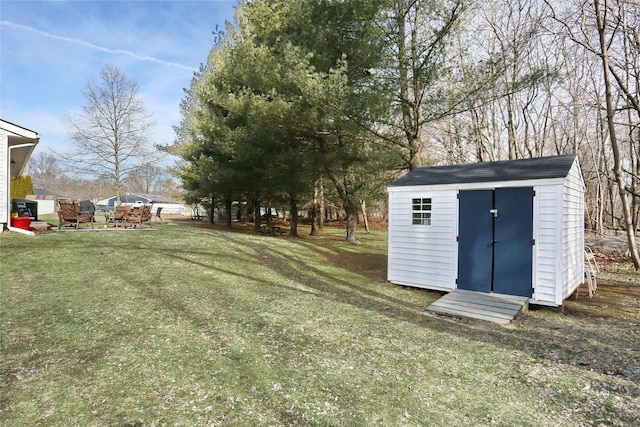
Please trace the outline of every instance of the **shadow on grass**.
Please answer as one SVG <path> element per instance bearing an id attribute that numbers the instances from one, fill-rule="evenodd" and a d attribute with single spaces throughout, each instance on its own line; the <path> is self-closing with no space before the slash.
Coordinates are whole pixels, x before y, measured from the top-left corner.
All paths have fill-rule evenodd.
<path id="1" fill-rule="evenodd" d="M 216 265 L 216 259 L 224 258 L 235 259 L 235 255 L 222 255 L 213 249 L 193 248 L 177 252 L 171 249 L 153 248 L 149 249 L 166 257 L 183 261 L 218 273 L 235 276 L 245 281 L 283 290 L 308 294 L 376 313 L 387 318 L 427 328 L 439 333 L 451 335 L 521 353 L 534 360 L 542 359 L 611 377 L 610 392 L 624 397 L 640 395 L 638 363 L 639 347 L 636 329 L 639 324 L 618 319 L 613 312 L 601 317 L 585 316 L 585 312 L 591 304 L 568 303 L 569 309 L 563 314 L 554 309 L 544 308 L 522 316 L 511 326 L 505 327 L 486 322 L 449 318 L 426 312 L 424 301 L 431 302 L 442 296 L 439 292 L 407 290 L 394 292 L 418 292 L 421 303 L 410 303 L 411 297 L 404 299 L 391 296 L 375 288 L 386 285 L 386 254 L 353 253 L 336 247 L 318 246 L 311 241 L 300 239 L 287 239 L 287 250 L 280 249 L 271 239 L 250 241 L 238 238 L 234 233 L 217 232 L 215 237 L 233 246 L 238 256 L 255 259 L 266 269 L 300 286 L 292 286 L 263 279 Z M 198 328 L 208 327 L 208 319 L 194 315 L 187 305 L 178 303 L 150 290 L 149 297 L 191 319 Z M 312 262 L 298 259 L 291 253 L 311 251 L 317 258 Z M 331 271 L 347 272 L 354 280 L 347 281 Z M 614 385 L 618 377 L 632 382 L 626 386 Z M 291 251 L 290 246 L 304 247 L 304 251 Z M 638 302 L 638 291 L 630 297 Z M 609 327 L 602 327 L 599 322 L 609 322 Z M 197 256 L 198 260 L 192 259 L 189 255 Z M 202 259 L 212 259 L 208 263 Z"/>
<path id="2" fill-rule="evenodd" d="M 479 343 L 492 346 L 522 355 L 524 365 L 576 369 L 584 372 L 586 378 L 598 375 L 594 380 L 600 390 L 624 400 L 640 396 L 638 317 L 632 311 L 637 306 L 640 295 L 637 288 L 612 285 L 595 298 L 567 302 L 565 313 L 549 308 L 538 308 L 520 317 L 511 325 L 503 326 L 481 321 L 450 318 L 426 312 L 426 306 L 441 296 L 439 292 L 395 288 L 386 281 L 386 254 L 368 250 L 359 251 L 341 241 L 328 241 L 318 244 L 311 239 L 300 239 L 256 236 L 251 239 L 232 232 L 192 228 L 210 235 L 211 244 L 192 245 L 149 245 L 145 242 L 111 241 L 102 250 L 125 254 L 143 252 L 149 258 L 159 257 L 167 262 L 179 262 L 211 273 L 212 281 L 219 275 L 235 277 L 240 287 L 244 283 L 273 289 L 275 294 L 282 292 L 312 296 L 340 304 L 344 304 L 379 315 L 390 320 Z M 154 276 L 141 281 L 135 271 L 123 271 L 127 278 L 150 302 L 166 309 L 187 320 L 202 332 L 214 334 L 220 330 L 211 314 L 196 310 L 185 300 L 176 299 L 171 293 L 154 286 Z M 259 371 L 247 366 L 248 382 L 259 382 Z M 230 364 L 242 362 L 242 354 L 229 349 Z M 298 337 L 288 345 L 305 345 L 305 337 Z M 232 268 L 239 261 L 256 268 Z M 252 312 L 251 301 L 243 301 L 243 308 Z M 632 422 L 634 414 L 618 414 Z M 258 315 L 252 322 L 269 322 Z M 567 398 L 584 401 L 584 394 Z M 265 274 L 251 274 L 257 268 L 265 270 Z M 524 386 L 528 375 L 523 372 L 521 380 Z M 608 305 L 612 310 L 602 310 L 599 305 Z M 185 230 L 184 239 L 190 241 L 189 232 Z M 622 304 L 624 298 L 629 299 L 629 307 Z M 188 267 L 183 278 L 188 281 Z"/>
<path id="3" fill-rule="evenodd" d="M 341 343 L 328 336 L 319 336 L 302 329 L 272 323 L 268 310 L 281 296 L 299 294 L 304 304 L 326 301 L 340 310 L 348 305 L 357 309 L 348 313 L 355 329 L 346 335 L 347 339 L 358 339 L 358 316 L 367 317 L 368 312 L 392 325 L 388 330 L 421 329 L 430 331 L 437 342 L 410 343 L 428 354 L 430 345 L 467 341 L 478 344 L 477 351 L 505 349 L 516 364 L 509 372 L 510 380 L 530 388 L 531 370 L 541 368 L 543 381 L 553 377 L 553 371 L 545 377 L 544 370 L 575 369 L 581 371 L 580 382 L 593 378 L 592 389 L 624 401 L 640 396 L 638 364 L 639 345 L 637 305 L 640 295 L 632 287 L 610 286 L 595 298 L 568 302 L 565 313 L 542 307 L 520 317 L 511 325 L 502 326 L 480 321 L 449 318 L 426 312 L 425 307 L 442 295 L 437 292 L 397 287 L 386 282 L 387 257 L 383 246 L 378 239 L 374 246 L 351 246 L 337 238 L 324 237 L 320 239 L 252 236 L 200 227 L 181 227 L 179 232 L 162 233 L 114 234 L 107 238 L 82 237 L 71 233 L 54 235 L 55 247 L 63 250 L 65 243 L 73 246 L 75 251 L 94 255 L 130 289 L 135 288 L 133 306 L 144 300 L 144 313 L 158 312 L 169 321 L 179 319 L 194 328 L 186 333 L 193 344 L 188 357 L 191 371 L 209 375 L 207 360 L 200 357 L 200 347 L 217 351 L 216 375 L 231 390 L 239 388 L 268 396 L 269 388 L 263 368 L 283 372 L 277 378 L 289 376 L 297 362 L 280 360 L 286 367 L 260 359 L 260 346 L 276 342 L 285 357 L 295 358 L 307 351 L 339 350 Z M 91 361 L 108 356 L 115 342 L 139 340 L 142 346 L 147 331 L 140 332 L 136 329 L 115 327 L 108 329 L 107 335 L 81 343 L 52 343 L 55 355 L 80 376 Z M 95 324 L 95 319 L 85 319 L 66 311 L 67 305 L 60 305 L 60 312 L 48 317 L 75 327 Z M 589 397 L 577 385 L 560 398 L 583 405 Z M 52 356 L 39 351 L 24 365 L 33 366 L 48 362 Z M 616 417 L 631 425 L 636 419 L 622 407 L 617 409 Z M 339 378 L 319 373 L 323 386 L 337 386 Z M 462 350 L 451 363 L 474 364 Z M 7 365 L 6 380 L 19 373 L 20 365 Z M 28 256 L 37 259 L 37 246 L 46 242 L 34 240 Z M 237 294 L 229 285 L 248 288 L 249 298 Z M 278 417 L 294 422 L 301 417 L 282 411 Z M 73 269 L 78 260 L 65 260 L 55 265 Z M 357 389 L 342 390 L 353 402 L 358 399 Z M 391 336 L 388 344 L 390 352 L 403 341 Z M 210 276 L 212 291 L 198 292 L 198 286 L 207 284 Z M 173 291 L 182 284 L 195 291 L 192 296 L 183 289 Z M 291 317 L 291 322 L 303 324 L 308 319 Z M 237 341 L 253 348 L 243 352 Z M 264 300 L 256 303 L 251 297 L 252 292 Z M 271 410 L 281 412 L 275 399 Z M 10 240 L 17 249 L 23 242 Z M 263 399 L 264 408 L 273 401 Z M 173 274 L 169 281 L 162 274 Z M 399 359 L 403 349 L 397 348 Z"/>

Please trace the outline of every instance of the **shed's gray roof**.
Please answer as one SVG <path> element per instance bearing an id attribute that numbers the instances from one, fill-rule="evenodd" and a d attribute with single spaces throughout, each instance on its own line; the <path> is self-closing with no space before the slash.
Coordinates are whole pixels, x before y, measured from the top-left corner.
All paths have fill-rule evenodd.
<path id="1" fill-rule="evenodd" d="M 494 182 L 562 178 L 567 176 L 577 155 L 567 155 L 503 161 L 487 162 L 457 165 L 417 168 L 391 184 L 390 187 L 405 186 L 434 185 L 448 184 Z"/>

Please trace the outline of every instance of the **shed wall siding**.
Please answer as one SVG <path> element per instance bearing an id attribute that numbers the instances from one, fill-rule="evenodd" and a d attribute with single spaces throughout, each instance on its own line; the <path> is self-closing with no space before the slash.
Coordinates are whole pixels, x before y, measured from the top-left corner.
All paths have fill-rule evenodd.
<path id="1" fill-rule="evenodd" d="M 394 191 L 389 193 L 389 253 L 388 280 L 394 283 L 409 284 L 413 286 L 454 289 L 457 272 L 457 191 L 430 191 L 426 189 L 422 191 Z M 432 226 L 412 225 L 412 198 L 432 198 Z"/>
<path id="2" fill-rule="evenodd" d="M 584 183 L 577 159 L 565 179 L 552 179 L 526 183 L 521 181 L 465 184 L 461 185 L 415 186 L 389 189 L 389 207 L 388 280 L 393 283 L 434 289 L 451 290 L 456 288 L 455 281 L 457 277 L 458 191 L 473 189 L 486 189 L 508 187 L 532 186 L 535 190 L 533 235 L 535 242 L 533 257 L 533 283 L 534 291 L 531 302 L 539 304 L 560 305 L 583 282 L 584 216 Z M 432 226 L 412 226 L 411 198 L 432 198 Z"/>
<path id="3" fill-rule="evenodd" d="M 38 215 L 41 215 L 52 214 L 56 212 L 56 200 L 36 200 L 38 209 Z"/>
<path id="4" fill-rule="evenodd" d="M 536 195 L 534 201 L 535 221 L 537 233 L 535 249 L 534 278 L 534 299 L 554 303 L 556 293 L 555 289 L 558 278 L 557 260 L 560 255 L 561 248 L 559 235 L 560 217 L 558 213 L 561 203 L 560 186 L 556 185 L 535 186 Z"/>
<path id="5" fill-rule="evenodd" d="M 563 256 L 562 260 L 563 272 L 562 291 L 558 304 L 573 293 L 576 288 L 584 281 L 584 185 L 581 173 L 577 162 L 575 162 L 568 175 L 563 188 L 563 195 L 562 242 L 563 246 L 562 250 Z"/>

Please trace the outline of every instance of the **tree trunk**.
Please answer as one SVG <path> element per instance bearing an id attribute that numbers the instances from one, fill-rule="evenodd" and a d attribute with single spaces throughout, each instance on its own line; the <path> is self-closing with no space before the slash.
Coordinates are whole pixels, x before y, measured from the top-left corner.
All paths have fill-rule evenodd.
<path id="1" fill-rule="evenodd" d="M 508 152 L 508 156 L 509 160 L 516 159 L 518 158 L 517 144 L 516 139 L 515 117 L 514 106 L 514 95 L 507 95 L 507 120 Z"/>
<path id="2" fill-rule="evenodd" d="M 614 119 L 615 110 L 613 104 L 613 99 L 610 77 L 609 66 L 608 47 L 605 35 L 606 29 L 606 24 L 600 10 L 600 0 L 594 0 L 597 24 L 599 36 L 601 58 L 603 69 L 603 75 L 605 87 L 605 93 L 607 116 L 607 121 L 611 146 L 614 158 L 614 168 L 613 170 L 622 204 L 623 217 L 629 249 L 635 269 L 640 272 L 640 260 L 635 239 L 635 231 L 631 219 L 631 210 L 629 204 L 622 168 L 619 148 L 617 140 Z M 605 10 L 606 8 L 606 0 L 605 1 Z"/>
<path id="3" fill-rule="evenodd" d="M 415 109 L 419 108 L 419 103 L 415 102 L 415 99 L 418 95 L 414 88 L 411 88 L 411 79 L 409 75 L 409 70 L 415 63 L 411 64 L 408 55 L 406 28 L 405 20 L 407 16 L 408 10 L 404 10 L 405 6 L 404 2 L 400 2 L 397 12 L 396 21 L 398 28 L 398 32 L 396 41 L 397 45 L 398 77 L 401 110 L 404 134 L 407 140 L 408 155 L 407 166 L 410 171 L 414 169 L 422 166 L 420 155 L 419 127 L 416 123 L 417 117 L 415 114 Z M 412 56 L 415 49 L 416 40 L 415 27 L 414 25 L 410 38 L 410 45 Z M 418 77 L 414 74 L 413 81 L 415 84 Z M 416 10 L 416 20 L 418 14 Z"/>
<path id="4" fill-rule="evenodd" d="M 319 181 L 318 194 L 318 209 L 317 213 L 318 221 L 318 226 L 319 230 L 322 230 L 324 226 L 324 213 L 325 209 L 324 192 L 324 185 L 322 177 Z"/>
<path id="5" fill-rule="evenodd" d="M 473 126 L 474 138 L 475 140 L 476 162 L 482 162 L 486 161 L 489 156 L 486 147 L 483 133 L 482 128 L 484 125 L 480 116 L 480 114 L 477 108 L 475 107 L 470 109 L 471 118 Z M 462 161 L 459 163 L 463 163 Z"/>
<path id="6" fill-rule="evenodd" d="M 210 194 L 210 199 L 209 208 L 207 214 L 207 219 L 210 224 L 214 224 L 214 209 L 215 203 L 214 194 Z"/>
<path id="7" fill-rule="evenodd" d="M 330 175 L 330 178 L 334 184 L 339 197 L 342 203 L 345 212 L 346 220 L 346 241 L 352 243 L 357 244 L 361 243 L 357 240 L 356 233 L 356 229 L 358 217 L 358 209 L 354 198 L 351 179 L 347 176 L 344 176 L 340 182 L 334 177 Z"/>
<path id="8" fill-rule="evenodd" d="M 632 199 L 631 208 L 632 223 L 634 232 L 640 228 L 640 161 L 639 157 L 640 143 L 640 128 L 638 128 L 638 122 L 634 123 L 633 114 L 633 110 L 640 117 L 640 105 L 638 105 L 640 100 L 637 95 L 638 83 L 637 75 L 638 71 L 638 52 L 638 41 L 640 41 L 637 29 L 633 30 L 633 24 L 629 25 L 629 10 L 625 6 L 622 11 L 624 54 L 625 62 L 624 60 L 625 87 L 630 86 L 628 82 L 633 82 L 635 77 L 635 84 L 631 83 L 631 87 L 636 86 L 636 96 L 633 96 L 627 88 L 622 91 L 626 94 L 628 108 L 627 111 L 627 119 L 629 130 L 628 135 L 629 143 L 631 180 L 630 191 Z M 634 14 L 632 13 L 632 23 Z M 630 41 L 635 39 L 635 43 Z"/>
<path id="9" fill-rule="evenodd" d="M 629 138 L 630 143 L 629 156 L 630 160 L 631 180 L 630 188 L 631 200 L 631 222 L 633 230 L 638 230 L 640 227 L 640 196 L 637 195 L 640 193 L 640 161 L 634 146 L 634 126 L 631 114 L 631 110 L 628 110 Z"/>
<path id="10" fill-rule="evenodd" d="M 370 232 L 368 218 L 366 207 L 366 203 L 365 200 L 361 200 L 361 210 L 363 215 L 363 219 L 365 227 L 365 231 L 368 233 Z"/>
<path id="11" fill-rule="evenodd" d="M 298 237 L 298 210 L 297 203 L 295 195 L 290 194 L 290 209 L 291 213 L 290 226 L 290 237 Z"/>
<path id="12" fill-rule="evenodd" d="M 343 180 L 344 184 L 344 196 L 343 200 L 346 217 L 346 242 L 357 244 L 361 243 L 357 240 L 356 229 L 358 217 L 358 211 L 352 189 L 352 182 L 346 175 Z"/>
<path id="13" fill-rule="evenodd" d="M 232 199 L 231 195 L 226 195 L 224 200 L 225 204 L 225 215 L 224 222 L 225 226 L 230 227 L 231 227 L 232 223 Z"/>
<path id="14" fill-rule="evenodd" d="M 310 235 L 315 236 L 318 234 L 316 224 L 317 219 L 319 210 L 318 192 L 318 182 L 314 187 L 313 194 L 313 198 L 311 208 L 311 228 Z"/>
<path id="15" fill-rule="evenodd" d="M 594 160 L 593 164 L 597 166 L 594 168 L 594 172 L 596 175 L 596 193 L 594 202 L 595 218 L 596 224 L 594 228 L 598 233 L 603 234 L 604 228 L 604 210 L 605 200 L 603 188 L 604 188 L 603 181 L 604 180 L 603 175 L 598 167 L 597 167 L 598 162 L 596 161 L 594 155 Z"/>
<path id="16" fill-rule="evenodd" d="M 242 196 L 238 201 L 238 205 L 236 215 L 236 220 L 240 222 L 242 222 L 245 216 L 244 213 L 245 207 L 243 202 L 244 198 Z"/>
<path id="17" fill-rule="evenodd" d="M 346 242 L 357 244 L 361 243 L 357 240 L 356 232 L 357 218 L 358 217 L 356 204 L 352 197 L 348 197 L 350 198 L 345 206 L 346 220 Z"/>
<path id="18" fill-rule="evenodd" d="M 252 199 L 254 214 L 254 231 L 259 232 L 261 229 L 261 219 L 260 202 L 259 198 L 257 194 L 255 194 L 253 200 Z"/>

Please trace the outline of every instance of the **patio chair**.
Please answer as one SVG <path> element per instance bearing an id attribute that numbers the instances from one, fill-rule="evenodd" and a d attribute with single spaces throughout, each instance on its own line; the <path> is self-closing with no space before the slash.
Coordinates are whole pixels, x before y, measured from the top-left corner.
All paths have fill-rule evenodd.
<path id="1" fill-rule="evenodd" d="M 125 222 L 127 217 L 131 214 L 131 207 L 129 206 L 121 205 L 116 207 L 114 213 L 107 218 L 107 224 L 113 224 L 117 227 Z"/>
<path id="2" fill-rule="evenodd" d="M 76 230 L 81 223 L 90 223 L 92 229 L 93 228 L 94 214 L 88 212 L 82 213 L 79 202 L 73 202 L 59 201 L 58 220 L 59 218 L 58 229 L 60 229 L 64 225 L 74 225 Z"/>
<path id="3" fill-rule="evenodd" d="M 161 217 L 161 210 L 162 212 L 163 207 L 158 207 L 156 210 L 155 214 L 152 216 L 154 216 L 156 221 L 160 221 L 161 222 L 163 221 Z"/>
<path id="4" fill-rule="evenodd" d="M 593 297 L 597 289 L 597 280 L 596 276 L 600 273 L 600 270 L 596 260 L 596 258 L 591 248 L 585 245 L 584 256 L 584 270 L 587 281 L 589 296 Z"/>
<path id="5" fill-rule="evenodd" d="M 127 216 L 124 222 L 124 227 L 132 226 L 135 228 L 139 223 L 141 229 L 143 223 L 147 223 L 151 229 L 151 222 L 150 224 L 151 214 L 151 206 L 147 205 L 143 205 L 138 208 L 137 212 Z"/>

